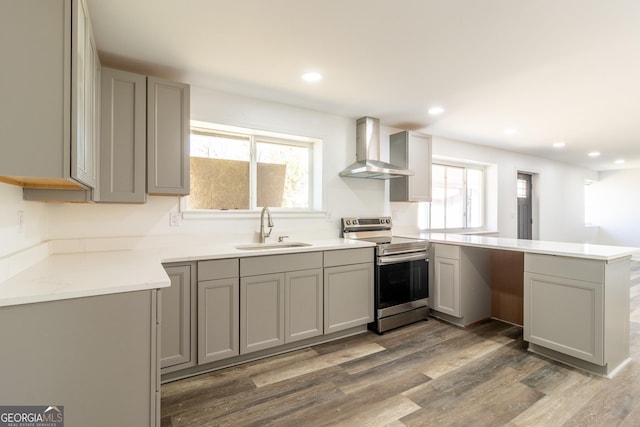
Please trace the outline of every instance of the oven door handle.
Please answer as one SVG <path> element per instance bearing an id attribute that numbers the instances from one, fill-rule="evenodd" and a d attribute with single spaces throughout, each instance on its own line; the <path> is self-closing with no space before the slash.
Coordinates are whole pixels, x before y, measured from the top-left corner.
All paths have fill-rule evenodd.
<path id="1" fill-rule="evenodd" d="M 391 256 L 377 257 L 377 265 L 387 265 L 400 263 L 414 261 L 425 260 L 429 259 L 427 252 L 422 252 L 417 254 L 416 253 L 408 254 L 397 255 Z"/>

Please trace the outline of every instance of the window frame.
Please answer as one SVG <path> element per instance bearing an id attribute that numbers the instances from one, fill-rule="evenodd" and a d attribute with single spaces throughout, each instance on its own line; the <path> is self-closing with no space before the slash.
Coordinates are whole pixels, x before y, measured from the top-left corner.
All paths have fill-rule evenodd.
<path id="1" fill-rule="evenodd" d="M 596 227 L 599 225 L 595 223 L 593 216 L 594 204 L 594 194 L 595 185 L 597 181 L 589 179 L 585 179 L 583 186 L 584 210 L 584 227 Z"/>
<path id="2" fill-rule="evenodd" d="M 309 149 L 309 178 L 308 193 L 309 207 L 304 208 L 274 207 L 269 206 L 271 212 L 279 216 L 300 217 L 321 217 L 327 215 L 323 209 L 322 166 L 322 139 L 240 127 L 192 120 L 190 128 L 190 134 L 195 133 L 203 135 L 216 135 L 248 141 L 250 145 L 250 180 L 249 209 L 235 209 L 231 210 L 213 209 L 193 209 L 188 206 L 188 196 L 180 197 L 180 210 L 185 218 L 229 217 L 233 218 L 258 215 L 263 207 L 257 207 L 257 147 L 258 143 L 277 144 L 305 147 Z"/>
<path id="3" fill-rule="evenodd" d="M 443 160 L 435 158 L 432 162 L 432 167 L 435 165 L 446 167 L 451 167 L 463 169 L 464 194 L 463 203 L 463 227 L 447 228 L 446 223 L 447 213 L 446 202 L 444 208 L 444 222 L 445 226 L 442 228 L 432 228 L 432 210 L 433 202 L 429 202 L 428 211 L 428 218 L 426 230 L 434 232 L 471 231 L 481 231 L 485 230 L 487 220 L 486 216 L 487 200 L 487 165 Z M 476 227 L 468 227 L 468 214 L 469 210 L 468 199 L 468 170 L 479 170 L 482 174 L 482 195 L 481 199 L 482 203 L 481 212 L 482 212 L 481 225 Z"/>

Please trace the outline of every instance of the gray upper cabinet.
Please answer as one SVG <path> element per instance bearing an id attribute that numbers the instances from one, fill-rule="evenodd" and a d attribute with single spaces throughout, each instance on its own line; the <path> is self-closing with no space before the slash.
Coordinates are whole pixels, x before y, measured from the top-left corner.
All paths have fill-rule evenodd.
<path id="1" fill-rule="evenodd" d="M 168 195 L 189 195 L 189 183 L 190 175 L 189 170 L 190 154 L 189 150 L 190 116 L 190 93 L 188 85 L 155 78 L 148 77 L 147 104 L 147 192 L 151 194 Z"/>
<path id="2" fill-rule="evenodd" d="M 85 0 L 52 0 L 47 2 L 31 1 L 1 2 L 0 7 L 0 38 L 8 42 L 0 44 L 0 55 L 3 59 L 1 86 L 2 100 L 0 107 L 0 140 L 5 142 L 0 160 L 0 181 L 33 188 L 84 189 L 96 187 L 97 178 L 96 121 L 98 96 L 95 88 L 99 66 L 88 12 Z"/>
<path id="3" fill-rule="evenodd" d="M 97 53 L 87 6 L 84 0 L 76 3 L 72 9 L 72 21 L 76 31 L 72 31 L 72 78 L 71 85 L 72 89 L 71 116 L 72 141 L 71 146 L 71 177 L 93 189 L 97 186 L 98 174 L 98 143 L 96 129 L 99 125 L 97 112 L 98 108 L 98 92 L 95 87 L 101 83 L 97 78 L 96 61 Z"/>
<path id="4" fill-rule="evenodd" d="M 146 175 L 145 171 L 146 151 L 146 76 L 105 67 L 102 71 L 101 96 L 101 111 L 100 166 L 99 194 L 95 201 L 110 202 L 142 203 L 146 201 Z"/>
<path id="5" fill-rule="evenodd" d="M 183 195 L 189 193 L 189 86 L 187 85 L 105 67 L 102 73 L 101 131 L 100 146 L 101 147 L 99 193 L 94 197 L 94 201 L 121 203 L 145 203 L 148 194 L 164 194 Z"/>
<path id="6" fill-rule="evenodd" d="M 414 176 L 395 178 L 390 180 L 390 201 L 409 201 L 413 202 L 426 201 L 431 201 L 432 197 L 431 191 L 431 165 L 432 159 L 431 136 L 407 131 L 402 132 L 390 135 L 390 162 L 395 165 L 407 168 L 414 172 Z"/>

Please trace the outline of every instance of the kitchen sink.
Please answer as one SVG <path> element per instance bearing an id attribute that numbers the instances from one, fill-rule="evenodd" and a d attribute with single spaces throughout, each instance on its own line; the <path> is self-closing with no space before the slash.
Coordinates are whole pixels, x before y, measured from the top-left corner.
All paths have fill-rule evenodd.
<path id="1" fill-rule="evenodd" d="M 258 243 L 242 245 L 236 246 L 236 249 L 243 250 L 265 250 L 274 249 L 289 248 L 304 247 L 311 246 L 311 244 L 302 242 L 274 242 L 272 243 Z"/>

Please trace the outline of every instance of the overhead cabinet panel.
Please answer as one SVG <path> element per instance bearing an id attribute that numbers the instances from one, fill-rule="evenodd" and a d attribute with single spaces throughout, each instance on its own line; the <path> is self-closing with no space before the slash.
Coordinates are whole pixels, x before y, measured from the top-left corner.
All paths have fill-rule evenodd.
<path id="1" fill-rule="evenodd" d="M 148 82 L 147 99 L 147 190 L 148 194 L 185 195 L 189 194 L 189 168 L 190 154 L 189 149 L 190 117 L 190 94 L 188 85 L 149 77 Z"/>
<path id="2" fill-rule="evenodd" d="M 412 176 L 401 177 L 390 180 L 390 201 L 409 201 L 414 202 L 427 201 L 431 201 L 432 197 L 431 190 L 431 167 L 432 159 L 431 136 L 407 131 L 402 132 L 390 135 L 390 163 L 412 170 L 415 174 Z"/>
<path id="3" fill-rule="evenodd" d="M 52 0 L 46 1 L 5 1 L 0 4 L 0 37 L 4 42 L 0 46 L 2 65 L 0 116 L 0 138 L 4 143 L 3 154 L 0 158 L 0 181 L 29 187 L 82 189 L 95 187 L 97 175 L 95 127 L 96 97 L 94 86 L 99 69 L 86 2 L 82 0 Z"/>
<path id="4" fill-rule="evenodd" d="M 146 76 L 105 67 L 102 71 L 102 79 L 100 159 L 100 192 L 98 201 L 111 202 L 142 203 L 146 201 L 146 175 L 145 171 L 146 151 Z"/>

